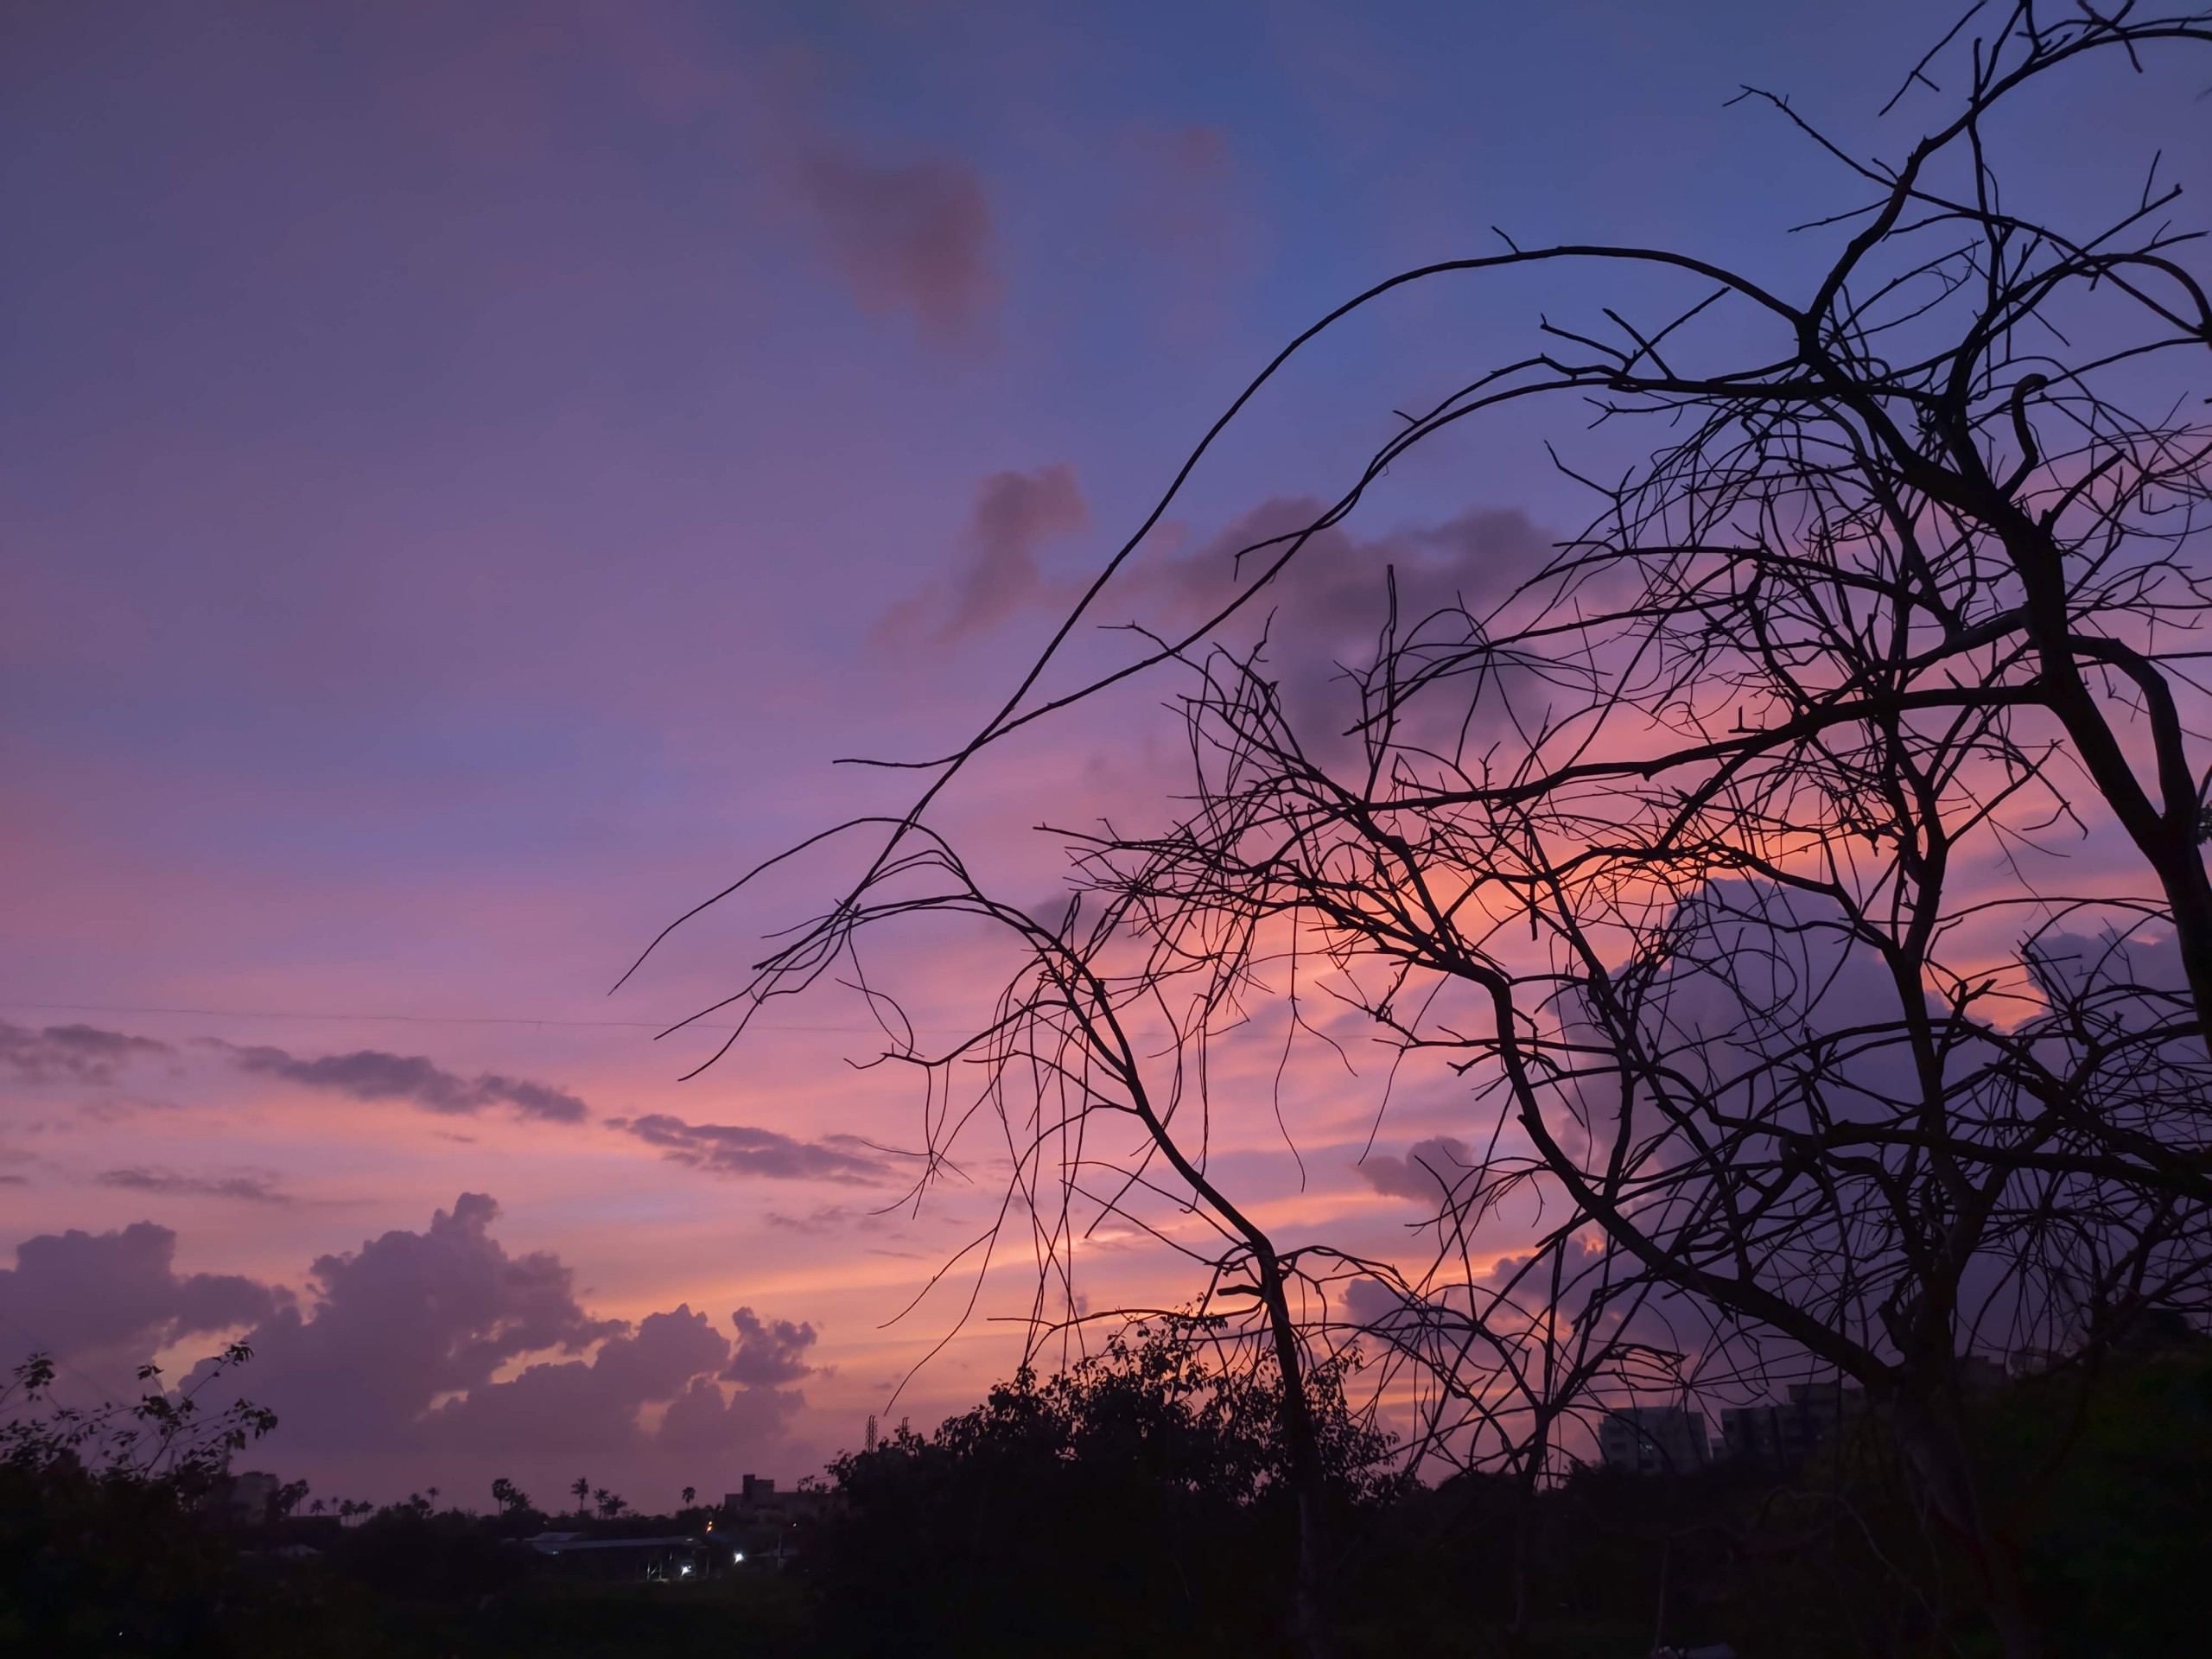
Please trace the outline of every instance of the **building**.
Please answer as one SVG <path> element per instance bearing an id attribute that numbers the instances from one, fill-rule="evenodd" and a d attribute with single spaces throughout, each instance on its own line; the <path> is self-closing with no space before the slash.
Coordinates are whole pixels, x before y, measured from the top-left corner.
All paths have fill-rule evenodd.
<path id="1" fill-rule="evenodd" d="M 544 1532 L 526 1540 L 527 1546 L 564 1577 L 667 1583 L 702 1581 L 744 1561 L 742 1551 L 712 1539 L 682 1535 L 595 1538 L 575 1532 Z"/>
<path id="2" fill-rule="evenodd" d="M 1599 1427 L 1599 1446 L 1605 1466 L 1642 1475 L 1688 1472 L 1704 1467 L 1709 1459 L 1708 1427 L 1701 1413 L 1683 1407 L 1652 1406 L 1608 1411 Z"/>
<path id="3" fill-rule="evenodd" d="M 726 1494 L 721 1508 L 727 1523 L 787 1525 L 817 1518 L 829 1503 L 829 1491 L 804 1484 L 796 1490 L 779 1492 L 773 1479 L 747 1473 L 742 1477 L 741 1491 Z"/>
<path id="4" fill-rule="evenodd" d="M 1732 1459 L 1750 1459 L 1777 1471 L 1791 1470 L 1802 1463 L 1822 1441 L 1836 1433 L 1864 1408 L 1862 1391 L 1828 1382 L 1790 1384 L 1786 1402 L 1721 1410 L 1722 1454 Z"/>
<path id="5" fill-rule="evenodd" d="M 772 1478 L 746 1473 L 741 1478 L 741 1491 L 725 1495 L 724 1508 L 733 1510 L 748 1509 L 772 1503 L 775 1497 L 775 1481 Z"/>
<path id="6" fill-rule="evenodd" d="M 2001 1388 L 2008 1379 L 2005 1363 L 1986 1357 L 1969 1354 L 1959 1357 L 1957 1376 L 1961 1388 L 1970 1392 L 1985 1393 Z"/>

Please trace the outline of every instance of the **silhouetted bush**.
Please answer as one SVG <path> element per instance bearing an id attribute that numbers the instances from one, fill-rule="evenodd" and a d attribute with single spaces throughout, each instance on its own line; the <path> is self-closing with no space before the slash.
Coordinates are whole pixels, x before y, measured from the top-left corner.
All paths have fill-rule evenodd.
<path id="1" fill-rule="evenodd" d="M 1213 1363 L 1189 1330 L 1139 1330 L 1063 1373 L 1045 1380 L 1027 1370 L 926 1439 L 903 1428 L 882 1446 L 843 1457 L 831 1466 L 845 1508 L 823 1533 L 813 1564 L 828 1650 L 856 1655 L 1265 1653 L 1276 1649 L 1293 1515 L 1283 1487 L 1286 1461 L 1271 1371 Z M 1336 1373 L 1312 1379 L 1336 1501 L 1346 1517 L 1371 1502 L 1387 1444 L 1347 1412 Z"/>

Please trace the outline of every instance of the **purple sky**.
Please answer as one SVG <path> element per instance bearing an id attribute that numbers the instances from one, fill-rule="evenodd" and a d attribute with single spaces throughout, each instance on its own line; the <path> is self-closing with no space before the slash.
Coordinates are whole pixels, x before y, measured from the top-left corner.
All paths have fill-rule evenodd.
<path id="1" fill-rule="evenodd" d="M 971 726 L 1048 627 L 1051 607 L 1137 523 L 1189 444 L 1271 351 L 1330 305 L 1392 270 L 1517 238 L 1666 242 L 1789 284 L 1828 245 L 1784 229 L 1845 202 L 1844 181 L 1768 115 L 1723 104 L 1746 80 L 1780 88 L 1847 139 L 1902 147 L 1928 105 L 1872 118 L 1929 34 L 1923 5 L 301 5 L 10 8 L 0 43 L 0 1345 L 56 1347 L 87 1388 L 156 1351 L 186 1367 L 228 1330 L 260 1333 L 252 1388 L 288 1414 L 269 1461 L 346 1492 L 604 1478 L 648 1503 L 758 1469 L 791 1478 L 846 1444 L 957 1310 L 937 1300 L 886 1328 L 973 1218 L 981 1192 L 887 1217 L 893 1174 L 863 1140 L 899 1141 L 912 1103 L 900 1080 L 842 1064 L 868 1051 L 856 1006 L 824 997 L 687 1084 L 702 1042 L 650 1035 L 729 983 L 758 924 L 802 910 L 829 870 L 684 934 L 619 997 L 604 992 L 658 926 L 757 856 L 850 809 L 899 804 L 898 780 L 830 767 L 835 755 L 929 753 Z M 1184 601 L 1225 528 L 1274 502 L 1335 493 L 1393 420 L 1553 315 L 1589 312 L 1598 289 L 1551 277 L 1433 287 L 1384 306 L 1302 362 L 1197 479 L 1121 616 Z M 1574 522 L 1578 505 L 1541 459 L 1555 432 L 1487 429 L 1400 468 L 1288 608 L 1320 631 L 1372 575 L 1378 541 L 1474 587 Z M 1357 1173 L 1375 1085 L 1313 1069 L 1292 1087 L 1306 1185 L 1269 1123 L 1230 1134 L 1227 1166 L 1277 1224 L 1386 1249 L 1420 1200 L 1402 1164 Z M 2107 66 L 2009 134 L 2031 186 L 2062 207 L 2127 181 L 2154 148 L 2201 183 L 2212 110 L 2170 70 L 2146 89 Z M 1020 880 L 1052 868 L 1021 826 L 1143 792 L 1154 751 L 1141 728 L 1100 717 L 1014 753 L 957 805 Z M 1007 1341 L 982 1325 L 935 1361 L 897 1409 L 931 1421 L 1004 1370 Z M 1375 1142 L 1388 1158 L 1452 1123 L 1446 1087 L 1410 1088 Z M 1107 1239 L 1098 1293 L 1177 1294 L 1172 1268 Z"/>

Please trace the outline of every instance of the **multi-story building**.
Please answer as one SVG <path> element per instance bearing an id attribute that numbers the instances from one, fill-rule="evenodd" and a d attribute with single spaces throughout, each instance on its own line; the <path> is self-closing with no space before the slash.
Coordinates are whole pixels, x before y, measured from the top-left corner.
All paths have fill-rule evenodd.
<path id="1" fill-rule="evenodd" d="M 1599 1447 L 1606 1467 L 1641 1474 L 1686 1473 L 1704 1467 L 1709 1459 L 1708 1429 L 1703 1414 L 1680 1406 L 1648 1406 L 1609 1411 L 1599 1426 Z"/>
<path id="2" fill-rule="evenodd" d="M 1723 1409 L 1720 1414 L 1723 1454 L 1728 1458 L 1750 1459 L 1777 1470 L 1794 1468 L 1803 1461 L 1822 1440 L 1835 1433 L 1863 1408 L 1863 1392 L 1830 1382 L 1790 1384 L 1785 1402 Z"/>

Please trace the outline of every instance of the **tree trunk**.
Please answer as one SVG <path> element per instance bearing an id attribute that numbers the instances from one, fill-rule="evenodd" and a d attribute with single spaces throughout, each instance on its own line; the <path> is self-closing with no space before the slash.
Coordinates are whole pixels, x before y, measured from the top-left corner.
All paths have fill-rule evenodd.
<path id="1" fill-rule="evenodd" d="M 1955 1421 L 1922 1402 L 1897 1397 L 1891 1402 L 1891 1418 L 1898 1442 L 1943 1527 L 1959 1541 L 1973 1563 L 1984 1600 L 1984 1609 L 2005 1659 L 2044 1659 L 2048 1650 L 2038 1623 L 2029 1606 L 2016 1555 L 2009 1543 L 1991 1526 L 1977 1491 L 1963 1438 Z"/>
<path id="2" fill-rule="evenodd" d="M 1548 1451 L 1548 1422 L 1541 1422 L 1533 1434 L 1529 1456 L 1518 1481 L 1512 1572 L 1512 1609 L 1507 1634 L 1516 1648 L 1527 1640 L 1530 1608 L 1530 1586 L 1536 1491 Z"/>
<path id="3" fill-rule="evenodd" d="M 1297 1560 L 1293 1599 L 1293 1643 L 1302 1659 L 1334 1659 L 1335 1647 L 1327 1611 L 1325 1529 L 1326 1484 L 1303 1376 L 1302 1357 L 1278 1262 L 1270 1253 L 1256 1258 L 1261 1292 L 1267 1306 L 1282 1393 L 1282 1421 L 1289 1452 L 1298 1522 Z"/>

